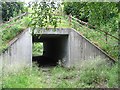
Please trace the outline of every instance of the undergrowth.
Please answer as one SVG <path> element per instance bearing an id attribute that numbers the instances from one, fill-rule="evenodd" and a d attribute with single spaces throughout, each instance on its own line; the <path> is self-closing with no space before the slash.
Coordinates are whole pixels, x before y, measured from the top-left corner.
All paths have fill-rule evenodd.
<path id="1" fill-rule="evenodd" d="M 109 64 L 104 63 L 103 60 L 99 59 L 95 60 L 92 60 L 81 63 L 82 67 L 78 68 L 73 67 L 71 68 L 66 68 L 58 66 L 51 68 L 47 70 L 46 71 L 41 68 L 38 68 L 34 63 L 34 65 L 31 70 L 31 68 L 25 68 L 22 70 L 18 72 L 13 72 L 8 74 L 4 74 L 3 79 L 3 87 L 6 88 L 113 88 L 118 87 L 118 69 L 117 64 L 115 64 L 112 66 Z"/>

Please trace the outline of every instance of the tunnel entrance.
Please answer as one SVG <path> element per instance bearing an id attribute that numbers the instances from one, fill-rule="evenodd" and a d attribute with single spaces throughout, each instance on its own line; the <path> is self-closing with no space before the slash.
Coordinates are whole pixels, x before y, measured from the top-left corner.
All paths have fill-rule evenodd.
<path id="1" fill-rule="evenodd" d="M 32 39 L 33 39 L 33 47 L 36 42 L 38 44 L 37 48 L 39 52 L 38 53 L 42 51 L 42 54 L 40 55 L 33 55 L 32 60 L 33 62 L 37 62 L 37 63 L 40 67 L 49 66 L 55 66 L 59 64 L 63 65 L 66 64 L 66 63 L 68 59 L 68 35 L 64 35 L 52 34 L 46 34 L 40 35 L 36 34 L 38 35 L 34 35 Z M 39 48 L 40 44 L 42 44 L 41 48 L 40 46 Z M 35 46 L 34 48 L 36 48 Z M 42 50 L 39 50 L 40 49 Z"/>

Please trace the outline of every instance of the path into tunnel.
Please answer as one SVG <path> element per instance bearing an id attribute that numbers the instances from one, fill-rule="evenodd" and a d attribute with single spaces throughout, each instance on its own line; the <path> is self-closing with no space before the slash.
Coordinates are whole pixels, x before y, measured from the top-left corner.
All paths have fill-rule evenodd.
<path id="1" fill-rule="evenodd" d="M 65 63 L 67 61 L 64 61 L 69 59 L 67 59 L 68 57 L 68 37 L 67 33 L 66 35 L 63 35 L 59 34 L 61 35 L 56 34 L 58 35 L 54 34 L 46 34 L 40 35 L 36 34 L 38 35 L 34 35 L 32 39 L 33 39 L 33 43 L 34 43 L 38 42 L 43 43 L 43 55 L 33 56 L 32 59 L 33 62 L 38 62 L 36 63 L 40 66 L 54 66 L 58 65 L 58 64 L 60 61 Z"/>

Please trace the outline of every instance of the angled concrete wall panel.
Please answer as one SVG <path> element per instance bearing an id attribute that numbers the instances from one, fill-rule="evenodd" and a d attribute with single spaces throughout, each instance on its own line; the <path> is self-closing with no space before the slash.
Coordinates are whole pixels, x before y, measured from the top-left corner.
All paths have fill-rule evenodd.
<path id="1" fill-rule="evenodd" d="M 25 30 L 20 34 L 20 35 L 15 38 L 10 42 L 9 46 L 5 52 L 1 54 L 1 59 L 0 61 L 3 61 L 3 64 L 4 68 L 8 67 L 9 69 L 9 66 L 16 67 L 21 67 L 23 65 L 31 65 L 32 63 L 32 37 L 29 31 L 29 29 Z"/>
<path id="2" fill-rule="evenodd" d="M 74 66 L 78 65 L 79 66 L 81 62 L 81 61 L 86 60 L 91 60 L 97 58 L 97 57 L 105 59 L 111 59 L 112 61 L 112 58 L 110 57 L 103 51 L 95 45 L 92 43 L 87 39 L 83 36 L 81 35 L 73 29 L 71 29 L 71 33 L 69 34 L 70 36 L 70 56 L 71 54 L 70 59 L 70 66 Z"/>

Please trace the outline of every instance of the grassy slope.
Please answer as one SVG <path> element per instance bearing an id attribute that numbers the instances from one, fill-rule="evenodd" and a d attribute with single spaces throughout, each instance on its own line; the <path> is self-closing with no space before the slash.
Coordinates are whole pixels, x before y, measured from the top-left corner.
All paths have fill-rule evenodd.
<path id="1" fill-rule="evenodd" d="M 0 32 L 3 32 L 1 33 L 0 34 L 1 39 L 2 37 L 2 42 L 1 40 L 2 44 L 1 42 L 2 45 L 0 47 L 0 52 L 5 49 L 8 45 L 8 42 L 11 40 L 25 29 L 26 29 L 30 20 L 30 18 L 26 17 L 22 18 L 22 19 L 17 21 L 13 21 L 0 27 Z M 8 28 L 4 28 L 7 26 L 8 27 L 10 25 L 15 25 Z M 17 22 L 17 24 L 14 23 Z"/>

